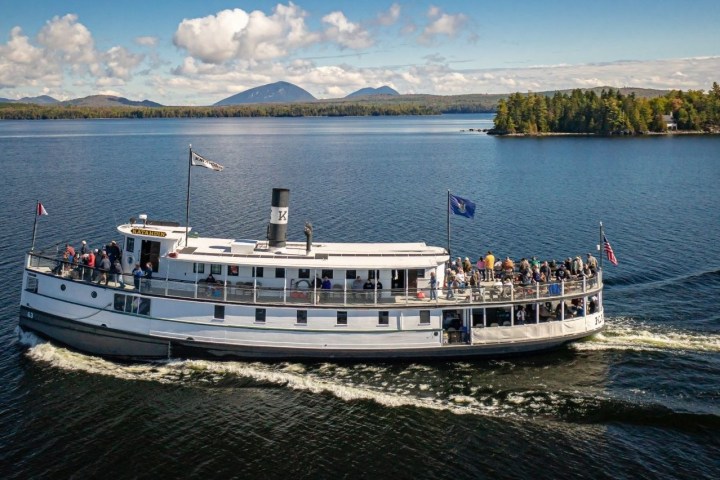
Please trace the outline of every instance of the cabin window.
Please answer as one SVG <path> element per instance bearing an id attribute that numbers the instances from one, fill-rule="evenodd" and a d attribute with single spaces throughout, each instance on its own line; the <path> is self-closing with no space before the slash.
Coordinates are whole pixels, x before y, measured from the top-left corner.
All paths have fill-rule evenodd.
<path id="1" fill-rule="evenodd" d="M 297 324 L 307 325 L 307 310 L 297 310 Z"/>
<path id="2" fill-rule="evenodd" d="M 235 265 L 228 265 L 228 271 L 227 275 L 230 276 L 239 276 L 239 266 Z"/>
<path id="3" fill-rule="evenodd" d="M 373 280 L 379 277 L 379 271 L 375 270 L 369 270 L 368 273 L 368 279 Z"/>
<path id="4" fill-rule="evenodd" d="M 323 269 L 322 272 L 322 278 L 328 277 L 326 278 L 330 279 L 333 279 L 333 270 L 331 269 Z"/>
<path id="5" fill-rule="evenodd" d="M 253 267 L 252 272 L 252 276 L 258 278 L 262 278 L 264 275 L 264 267 Z"/>
<path id="6" fill-rule="evenodd" d="M 211 273 L 214 275 L 222 275 L 222 265 L 220 264 L 211 264 Z"/>
<path id="7" fill-rule="evenodd" d="M 418 269 L 417 272 L 417 278 L 425 278 L 425 270 L 423 269 Z"/>
<path id="8" fill-rule="evenodd" d="M 285 278 L 285 268 L 281 268 L 281 267 L 275 269 L 275 278 Z"/>
<path id="9" fill-rule="evenodd" d="M 130 237 L 127 237 L 126 240 L 125 250 L 128 252 L 134 252 L 134 243 L 135 239 Z"/>
<path id="10" fill-rule="evenodd" d="M 259 308 L 255 310 L 255 322 L 258 323 L 265 323 L 266 319 L 266 309 L 260 308 Z"/>
<path id="11" fill-rule="evenodd" d="M 382 326 L 386 326 L 389 325 L 389 311 L 379 311 L 378 314 L 378 325 Z"/>
<path id="12" fill-rule="evenodd" d="M 114 296 L 114 309 L 117 311 L 123 311 L 127 313 L 142 315 L 149 315 L 150 311 L 150 299 L 130 295 L 116 294 Z"/>
<path id="13" fill-rule="evenodd" d="M 223 305 L 215 305 L 214 308 L 214 318 L 217 319 L 224 319 L 225 317 L 225 306 Z"/>
<path id="14" fill-rule="evenodd" d="M 193 273 L 204 273 L 205 271 L 205 265 L 201 263 L 193 263 Z"/>
<path id="15" fill-rule="evenodd" d="M 309 279 L 310 277 L 310 269 L 299 269 L 298 274 L 298 278 L 303 279 Z"/>
<path id="16" fill-rule="evenodd" d="M 423 325 L 429 325 L 430 323 L 430 310 L 420 310 L 419 315 L 420 313 L 420 324 Z"/>
<path id="17" fill-rule="evenodd" d="M 33 293 L 37 293 L 38 287 L 38 281 L 36 277 L 32 277 L 28 276 L 27 278 L 26 291 L 32 292 Z"/>
<path id="18" fill-rule="evenodd" d="M 474 308 L 476 309 L 472 309 L 472 323 L 473 327 L 483 327 L 484 325 L 484 309 L 482 308 Z"/>
<path id="19" fill-rule="evenodd" d="M 346 270 L 346 273 L 345 278 L 349 280 L 354 280 L 356 277 L 356 270 Z"/>
<path id="20" fill-rule="evenodd" d="M 337 325 L 347 325 L 347 319 L 348 321 L 347 315 L 347 311 L 338 311 L 337 314 Z"/>
<path id="21" fill-rule="evenodd" d="M 502 326 L 511 326 L 511 307 L 499 307 L 497 308 L 487 308 L 485 311 L 487 325 L 491 327 Z"/>

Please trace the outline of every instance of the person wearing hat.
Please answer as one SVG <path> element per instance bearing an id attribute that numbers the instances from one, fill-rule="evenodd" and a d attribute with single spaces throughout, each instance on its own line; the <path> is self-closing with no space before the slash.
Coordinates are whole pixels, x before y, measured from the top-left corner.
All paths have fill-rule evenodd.
<path id="1" fill-rule="evenodd" d="M 469 257 L 465 257 L 462 266 L 463 270 L 467 273 L 471 272 L 472 268 L 472 265 L 469 259 Z"/>
<path id="2" fill-rule="evenodd" d="M 108 254 L 111 264 L 114 263 L 115 259 L 120 259 L 121 257 L 121 252 L 119 247 L 115 241 L 116 240 L 112 240 L 110 244 L 106 246 L 106 250 Z"/>
<path id="3" fill-rule="evenodd" d="M 90 253 L 91 253 L 92 250 L 91 250 L 86 241 L 87 240 L 82 240 L 81 244 L 81 248 L 80 251 L 81 255 L 86 255 Z"/>

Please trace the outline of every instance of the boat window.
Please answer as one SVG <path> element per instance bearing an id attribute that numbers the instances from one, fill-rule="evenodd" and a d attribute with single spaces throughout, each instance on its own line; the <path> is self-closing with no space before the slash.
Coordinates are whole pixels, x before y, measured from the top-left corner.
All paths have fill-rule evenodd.
<path id="1" fill-rule="evenodd" d="M 500 307 L 498 308 L 487 308 L 485 311 L 487 325 L 492 326 L 511 326 L 511 307 Z"/>
<path id="2" fill-rule="evenodd" d="M 221 275 L 222 273 L 222 265 L 220 264 L 211 264 L 211 273 L 214 275 Z"/>
<path id="3" fill-rule="evenodd" d="M 201 263 L 193 263 L 193 273 L 204 273 L 205 271 L 205 265 Z"/>
<path id="4" fill-rule="evenodd" d="M 298 274 L 298 278 L 305 279 L 311 278 L 310 277 L 310 269 L 299 269 Z"/>
<path id="5" fill-rule="evenodd" d="M 264 267 L 253 267 L 252 272 L 252 276 L 258 278 L 262 278 L 264 275 Z"/>
<path id="6" fill-rule="evenodd" d="M 297 310 L 297 324 L 307 324 L 307 310 Z"/>
<path id="7" fill-rule="evenodd" d="M 420 324 L 423 325 L 429 325 L 430 323 L 430 310 L 420 310 Z"/>
<path id="8" fill-rule="evenodd" d="M 239 276 L 239 266 L 235 265 L 228 265 L 228 271 L 227 275 L 230 276 Z"/>
<path id="9" fill-rule="evenodd" d="M 473 327 L 483 327 L 484 325 L 484 309 L 482 308 L 474 308 L 476 309 L 472 309 L 472 323 Z"/>
<path id="10" fill-rule="evenodd" d="M 27 278 L 26 291 L 37 293 L 38 287 L 38 282 L 37 278 L 28 276 Z"/>
<path id="11" fill-rule="evenodd" d="M 346 270 L 346 273 L 345 278 L 349 280 L 353 280 L 356 278 L 357 274 L 356 275 L 356 270 Z"/>
<path id="12" fill-rule="evenodd" d="M 223 305 L 215 305 L 214 308 L 214 318 L 217 319 L 224 319 L 225 317 L 225 306 Z"/>
<path id="13" fill-rule="evenodd" d="M 389 325 L 389 311 L 379 311 L 378 314 L 378 325 Z"/>
<path id="14" fill-rule="evenodd" d="M 378 270 L 369 270 L 368 273 L 368 279 L 373 280 L 380 275 Z"/>
<path id="15" fill-rule="evenodd" d="M 347 325 L 347 311 L 338 311 L 337 314 L 337 325 Z"/>
<path id="16" fill-rule="evenodd" d="M 128 252 L 134 252 L 134 243 L 135 239 L 130 237 L 127 237 L 126 240 L 125 250 Z"/>
<path id="17" fill-rule="evenodd" d="M 425 278 L 425 270 L 423 269 L 418 269 L 417 272 L 417 278 Z"/>
<path id="18" fill-rule="evenodd" d="M 265 323 L 266 317 L 266 309 L 261 308 L 257 308 L 255 311 L 255 322 L 260 323 Z"/>
<path id="19" fill-rule="evenodd" d="M 143 298 L 131 295 L 115 294 L 114 297 L 114 309 L 118 311 L 123 311 L 127 313 L 131 313 L 141 315 L 149 315 L 150 313 L 151 300 L 147 298 Z"/>
<path id="20" fill-rule="evenodd" d="M 285 268 L 280 267 L 275 269 L 275 278 L 285 278 Z"/>
<path id="21" fill-rule="evenodd" d="M 321 277 L 323 278 L 327 277 L 329 279 L 333 279 L 333 270 L 331 269 L 324 269 L 323 268 Z"/>

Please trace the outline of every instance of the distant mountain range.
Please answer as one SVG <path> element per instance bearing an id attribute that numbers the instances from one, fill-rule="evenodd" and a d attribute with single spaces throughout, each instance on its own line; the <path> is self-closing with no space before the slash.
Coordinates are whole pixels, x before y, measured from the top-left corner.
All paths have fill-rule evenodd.
<path id="1" fill-rule="evenodd" d="M 400 94 L 389 86 L 374 88 L 363 88 L 352 93 L 343 98 L 318 100 L 307 91 L 291 83 L 281 81 L 249 89 L 216 102 L 213 106 L 221 106 L 268 103 L 318 102 L 323 103 L 343 103 L 348 101 L 363 102 L 367 100 L 377 101 L 371 97 L 376 96 L 378 101 L 393 104 L 400 102 L 415 104 L 434 105 L 441 104 L 444 112 L 448 105 L 469 103 L 481 105 L 486 109 L 491 110 L 500 98 L 507 98 L 509 94 L 470 94 L 445 96 L 422 94 Z M 51 105 L 89 107 L 162 107 L 162 104 L 149 100 L 136 101 L 112 95 L 95 95 L 61 102 L 50 96 L 43 95 L 35 97 L 27 97 L 17 100 L 0 98 L 0 103 L 21 103 L 47 106 Z M 633 94 L 639 97 L 651 98 L 664 95 L 669 91 L 663 90 L 637 88 L 595 87 L 587 90 L 592 90 L 599 94 L 603 90 L 613 89 L 625 95 Z M 534 92 L 540 95 L 552 96 L 556 93 L 572 93 L 568 90 Z M 453 113 L 463 113 L 463 109 Z"/>
<path id="2" fill-rule="evenodd" d="M 247 90 L 224 99 L 214 104 L 213 106 L 223 106 L 243 104 L 268 103 L 278 103 L 307 102 L 317 100 L 314 96 L 305 90 L 291 83 L 281 81 L 275 83 L 264 85 Z"/>
<path id="3" fill-rule="evenodd" d="M 346 96 L 345 98 L 350 98 L 363 96 L 382 95 L 399 95 L 399 92 L 388 86 L 383 86 L 376 88 L 364 88 L 356 91 Z"/>

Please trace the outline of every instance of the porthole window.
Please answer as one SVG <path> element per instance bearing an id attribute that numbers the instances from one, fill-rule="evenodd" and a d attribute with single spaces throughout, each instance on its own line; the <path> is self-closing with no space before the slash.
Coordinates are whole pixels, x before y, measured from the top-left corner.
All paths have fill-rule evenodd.
<path id="1" fill-rule="evenodd" d="M 91 297 L 93 298 L 97 298 L 97 293 L 96 291 L 92 291 L 91 293 Z"/>
<path id="2" fill-rule="evenodd" d="M 66 286 L 65 284 L 61 284 L 60 288 L 63 292 L 64 291 L 66 290 Z"/>

